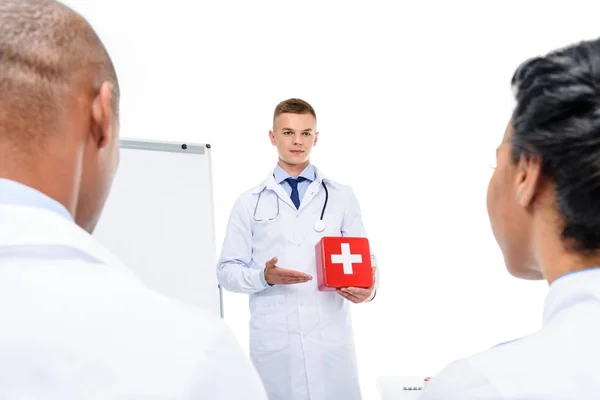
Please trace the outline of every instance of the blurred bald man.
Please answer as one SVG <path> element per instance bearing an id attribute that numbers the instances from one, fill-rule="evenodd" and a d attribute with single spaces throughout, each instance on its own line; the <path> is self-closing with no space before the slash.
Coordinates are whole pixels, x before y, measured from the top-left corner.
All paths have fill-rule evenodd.
<path id="1" fill-rule="evenodd" d="M 116 74 L 107 51 L 88 23 L 71 9 L 52 0 L 0 0 L 0 399 L 73 399 L 267 399 L 258 376 L 226 325 L 219 319 L 150 291 L 124 266 L 96 242 L 91 236 L 108 194 L 118 163 L 119 137 L 119 87 Z"/>

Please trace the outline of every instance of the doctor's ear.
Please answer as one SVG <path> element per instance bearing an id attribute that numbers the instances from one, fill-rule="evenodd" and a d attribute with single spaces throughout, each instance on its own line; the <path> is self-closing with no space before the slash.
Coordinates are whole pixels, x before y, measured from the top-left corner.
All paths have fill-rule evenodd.
<path id="1" fill-rule="evenodd" d="M 314 140 L 313 145 L 316 145 L 318 140 L 319 134 L 318 130 L 316 133 L 315 131 L 315 136 Z"/>
<path id="2" fill-rule="evenodd" d="M 269 132 L 269 137 L 272 144 L 273 145 L 275 146 L 276 144 L 274 132 L 271 129 Z"/>

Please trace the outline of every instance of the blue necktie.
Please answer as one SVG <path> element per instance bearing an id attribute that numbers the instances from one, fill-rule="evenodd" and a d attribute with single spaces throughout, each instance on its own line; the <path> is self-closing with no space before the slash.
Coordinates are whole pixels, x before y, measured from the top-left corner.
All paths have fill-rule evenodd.
<path id="1" fill-rule="evenodd" d="M 297 187 L 298 183 L 307 180 L 306 178 L 300 176 L 296 179 L 292 178 L 287 178 L 285 181 L 290 185 L 292 189 L 291 194 L 291 199 L 298 210 L 300 203 L 298 188 Z"/>

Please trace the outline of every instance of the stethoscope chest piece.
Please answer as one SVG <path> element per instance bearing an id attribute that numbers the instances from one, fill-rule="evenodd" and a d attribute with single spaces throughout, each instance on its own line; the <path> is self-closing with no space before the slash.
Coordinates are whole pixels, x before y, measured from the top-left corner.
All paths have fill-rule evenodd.
<path id="1" fill-rule="evenodd" d="M 319 220 L 315 222 L 314 226 L 314 230 L 318 232 L 320 232 L 324 231 L 326 226 L 324 221 L 323 220 Z"/>

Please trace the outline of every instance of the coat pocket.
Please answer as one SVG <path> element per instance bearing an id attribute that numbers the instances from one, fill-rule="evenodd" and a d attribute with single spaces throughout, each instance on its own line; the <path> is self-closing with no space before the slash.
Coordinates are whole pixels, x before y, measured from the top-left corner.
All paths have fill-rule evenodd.
<path id="1" fill-rule="evenodd" d="M 277 295 L 260 296 L 255 299 L 254 308 L 251 318 L 250 325 L 250 350 L 257 352 L 268 352 L 277 351 L 286 348 L 289 343 L 288 314 L 286 303 L 286 299 L 284 294 L 275 294 Z"/>
<path id="2" fill-rule="evenodd" d="M 320 325 L 320 336 L 323 342 L 334 345 L 348 345 L 353 343 L 353 332 L 350 311 L 346 300 L 340 295 L 334 292 L 319 292 L 318 294 Z"/>

